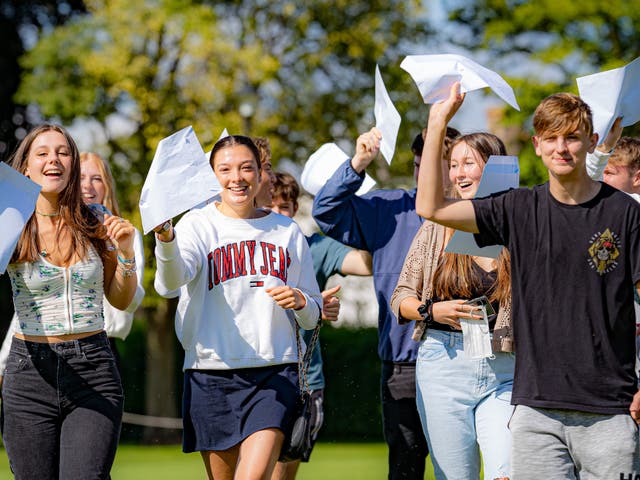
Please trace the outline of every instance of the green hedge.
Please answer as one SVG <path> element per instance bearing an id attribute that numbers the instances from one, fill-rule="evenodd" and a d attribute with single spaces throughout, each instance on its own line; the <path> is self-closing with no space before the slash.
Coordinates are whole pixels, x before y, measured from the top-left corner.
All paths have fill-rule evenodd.
<path id="1" fill-rule="evenodd" d="M 375 441 L 383 441 L 381 417 L 380 392 L 380 362 L 377 352 L 378 337 L 376 328 L 334 328 L 326 324 L 321 330 L 321 344 L 324 362 L 324 371 L 326 383 L 325 394 L 325 423 L 319 435 L 319 441 L 355 441 L 364 442 Z"/>

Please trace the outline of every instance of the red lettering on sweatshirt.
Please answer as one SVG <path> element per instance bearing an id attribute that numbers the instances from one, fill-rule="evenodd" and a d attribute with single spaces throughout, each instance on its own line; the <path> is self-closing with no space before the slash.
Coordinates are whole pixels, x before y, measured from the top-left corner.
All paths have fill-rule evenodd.
<path id="1" fill-rule="evenodd" d="M 208 281 L 208 290 L 212 289 L 219 284 L 235 278 L 248 276 L 267 275 L 278 278 L 286 285 L 288 270 L 292 260 L 286 248 L 266 242 L 260 242 L 260 251 L 262 255 L 262 263 L 258 271 L 255 263 L 259 261 L 256 254 L 257 241 L 253 240 L 246 240 L 232 243 L 216 248 L 207 255 Z"/>

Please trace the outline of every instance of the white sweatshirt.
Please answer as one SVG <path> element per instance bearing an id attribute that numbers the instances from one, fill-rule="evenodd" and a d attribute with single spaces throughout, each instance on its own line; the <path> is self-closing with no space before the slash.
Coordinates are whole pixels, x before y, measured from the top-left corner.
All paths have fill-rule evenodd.
<path id="1" fill-rule="evenodd" d="M 104 327 L 108 336 L 125 340 L 131 330 L 135 312 L 141 303 L 145 295 L 145 291 L 143 286 L 144 274 L 144 265 L 145 259 L 144 255 L 143 240 L 139 231 L 135 228 L 134 247 L 136 265 L 137 285 L 135 294 L 128 307 L 124 310 L 119 310 L 114 307 L 107 301 L 106 296 L 103 302 L 104 310 Z"/>
<path id="2" fill-rule="evenodd" d="M 286 312 L 266 293 L 265 289 L 286 284 L 303 292 L 307 305 L 293 314 L 301 328 L 311 329 L 317 324 L 320 313 L 321 297 L 314 273 L 313 264 L 306 240 L 296 223 L 284 216 L 272 213 L 258 219 L 239 219 L 228 217 L 219 212 L 215 203 L 186 213 L 175 227 L 175 239 L 170 242 L 157 242 L 155 251 L 157 263 L 155 288 L 161 294 L 183 287 L 175 322 L 176 333 L 185 351 L 184 369 L 209 369 L 213 370 L 255 367 L 297 362 L 296 331 Z"/>

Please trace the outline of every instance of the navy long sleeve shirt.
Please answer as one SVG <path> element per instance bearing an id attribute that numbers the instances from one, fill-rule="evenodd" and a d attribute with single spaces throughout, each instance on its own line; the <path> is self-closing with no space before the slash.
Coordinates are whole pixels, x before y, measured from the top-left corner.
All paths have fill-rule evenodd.
<path id="1" fill-rule="evenodd" d="M 348 159 L 334 174 L 316 195 L 313 205 L 313 216 L 322 231 L 329 236 L 344 244 L 370 252 L 372 256 L 374 286 L 379 307 L 378 326 L 379 334 L 378 353 L 382 361 L 401 363 L 415 363 L 419 344 L 412 339 L 413 323 L 399 325 L 390 307 L 390 301 L 410 245 L 423 220 L 415 211 L 416 190 L 377 190 L 358 197 L 355 194 L 362 184 L 365 174 L 359 175 L 352 167 Z"/>

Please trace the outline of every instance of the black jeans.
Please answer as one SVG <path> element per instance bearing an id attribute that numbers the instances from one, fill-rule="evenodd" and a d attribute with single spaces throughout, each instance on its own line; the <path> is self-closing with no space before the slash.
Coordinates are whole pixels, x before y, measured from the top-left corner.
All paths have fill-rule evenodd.
<path id="1" fill-rule="evenodd" d="M 121 382 L 106 334 L 101 333 L 83 339 L 51 344 L 30 342 L 13 338 L 2 387 L 2 433 L 11 468 L 17 480 L 74 480 L 107 479 L 114 460 L 120 431 L 124 399 Z"/>
<path id="2" fill-rule="evenodd" d="M 415 364 L 396 364 L 389 362 L 383 362 L 381 372 L 381 395 L 382 403 L 384 436 L 389 448 L 389 471 L 388 478 L 392 480 L 401 479 L 423 480 L 428 449 L 416 405 L 416 393 Z"/>

